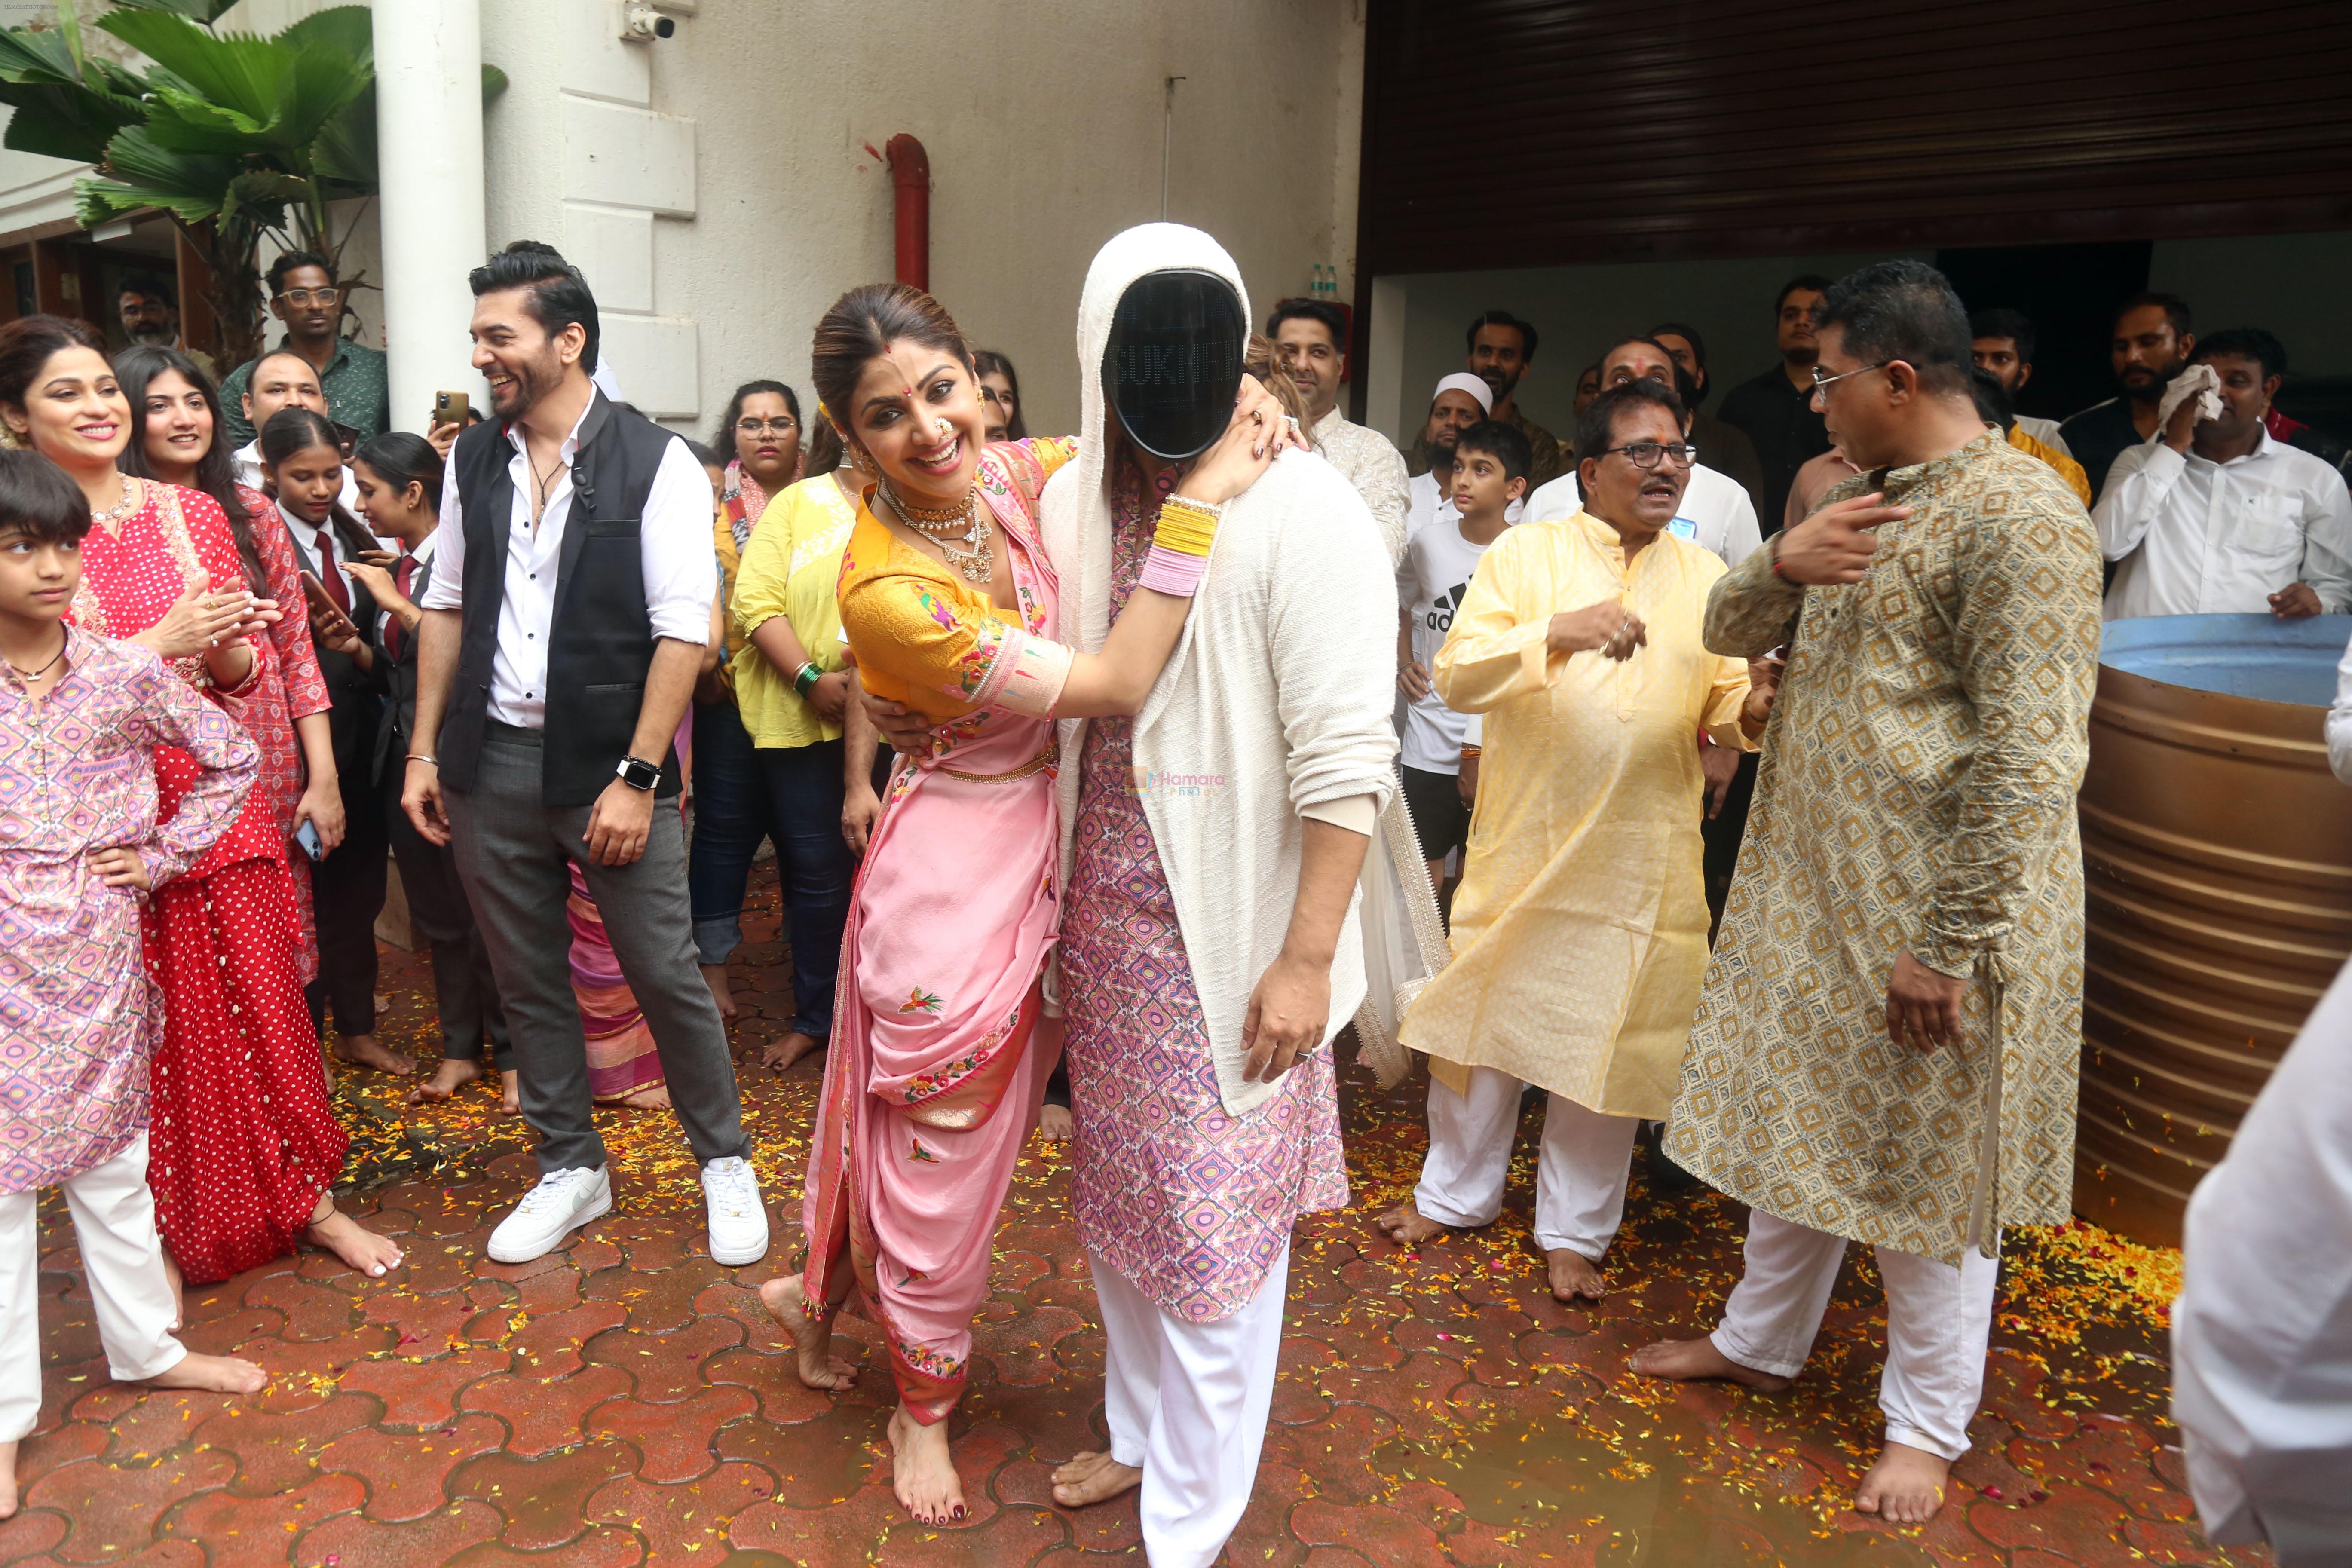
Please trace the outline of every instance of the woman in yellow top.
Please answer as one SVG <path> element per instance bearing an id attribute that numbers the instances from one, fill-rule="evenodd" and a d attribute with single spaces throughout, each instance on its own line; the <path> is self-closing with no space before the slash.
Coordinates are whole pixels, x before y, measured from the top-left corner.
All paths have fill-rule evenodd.
<path id="1" fill-rule="evenodd" d="M 794 1013 L 787 1031 L 765 1046 L 762 1062 L 779 1071 L 824 1046 L 832 1032 L 839 958 L 856 863 L 840 827 L 845 805 L 844 718 L 849 683 L 835 593 L 844 552 L 858 513 L 855 475 L 826 465 L 812 477 L 781 490 L 770 501 L 745 551 L 733 585 L 731 626 L 744 645 L 731 658 L 733 686 L 769 835 L 776 846 L 792 960 Z M 828 432 L 811 442 L 812 457 L 840 452 Z M 739 909 L 742 883 L 732 884 Z"/>
<path id="2" fill-rule="evenodd" d="M 728 963 L 741 940 L 740 918 L 751 868 L 762 839 L 774 838 L 781 856 L 785 847 L 744 716 L 739 710 L 740 683 L 731 672 L 745 646 L 729 609 L 739 591 L 740 567 L 776 496 L 798 478 L 803 452 L 798 397 L 784 383 L 762 379 L 739 386 L 719 422 L 712 452 L 721 466 L 711 470 L 717 500 L 712 541 L 721 571 L 719 601 L 725 659 L 701 676 L 694 697 L 692 756 L 695 826 L 688 867 L 689 897 L 698 961 L 723 1018 L 736 1016 L 728 978 Z M 845 901 L 845 877 L 832 900 L 837 906 Z M 796 971 L 802 955 L 796 931 L 793 948 Z"/>
<path id="3" fill-rule="evenodd" d="M 1041 1028 L 1041 977 L 1059 925 L 1055 718 L 1137 713 L 1180 635 L 1223 500 L 1247 488 L 1286 441 L 1279 405 L 1248 380 L 1225 433 L 1161 507 L 1151 566 L 1097 656 L 1056 643 L 1057 580 L 1037 541 L 1037 496 L 1075 448 L 1066 439 L 982 445 L 984 412 L 971 355 L 955 324 L 929 295 L 897 283 L 852 290 L 818 324 L 811 361 L 822 404 L 870 477 L 845 550 L 837 595 L 842 622 L 866 689 L 936 721 L 931 756 L 900 762 L 856 880 L 843 952 L 846 967 L 813 1142 L 803 1215 L 810 1243 L 804 1275 L 770 1281 L 762 1299 L 793 1334 L 804 1384 L 838 1389 L 852 1374 L 830 1352 L 830 1319 L 855 1285 L 887 1343 L 899 1399 L 890 1427 L 898 1498 L 919 1521 L 946 1523 L 965 1511 L 944 1426 L 964 1385 L 972 1315 L 985 1294 L 993 1225 L 1059 1045 L 1058 1028 Z"/>

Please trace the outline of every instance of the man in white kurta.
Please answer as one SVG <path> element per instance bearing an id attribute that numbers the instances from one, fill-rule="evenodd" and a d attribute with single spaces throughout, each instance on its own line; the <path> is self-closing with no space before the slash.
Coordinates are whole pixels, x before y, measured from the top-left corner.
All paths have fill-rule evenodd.
<path id="1" fill-rule="evenodd" d="M 1536 1232 L 1558 1298 L 1601 1295 L 1600 1262 L 1621 1221 L 1635 1126 L 1668 1110 L 1707 958 L 1708 918 L 1701 876 L 1699 731 L 1727 748 L 1753 749 L 1769 692 L 1752 693 L 1747 662 L 1707 652 L 1702 637 L 1703 607 L 1724 566 L 1715 555 L 1668 532 L 1689 470 L 1679 405 L 1672 392 L 1646 380 L 1601 395 L 1579 425 L 1587 508 L 1568 518 L 1525 522 L 1499 538 L 1482 559 L 1435 665 L 1435 687 L 1451 708 L 1486 715 L 1478 798 L 1453 921 L 1454 957 L 1406 1013 L 1402 1040 L 1431 1056 L 1430 1148 L 1412 1202 L 1379 1221 L 1401 1243 L 1492 1222 L 1498 1215 L 1524 1083 L 1550 1091 L 1538 1182 Z"/>
<path id="2" fill-rule="evenodd" d="M 2267 1541 L 2282 1568 L 2318 1568 L 2352 1560 L 2352 965 L 2331 986 L 2242 1122 L 2226 1158 L 2200 1184 L 2188 1206 L 2184 1252 L 2184 1289 L 2173 1309 L 2174 1415 L 2183 1433 L 2189 1487 L 2209 1538 L 2222 1545 Z"/>

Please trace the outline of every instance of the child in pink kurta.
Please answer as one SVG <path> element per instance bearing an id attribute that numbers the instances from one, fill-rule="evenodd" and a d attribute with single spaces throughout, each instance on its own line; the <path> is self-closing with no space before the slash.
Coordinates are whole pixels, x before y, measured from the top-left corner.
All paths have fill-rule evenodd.
<path id="1" fill-rule="evenodd" d="M 133 849 L 152 888 L 182 871 L 229 829 L 257 772 L 257 751 L 236 721 L 142 648 L 65 626 L 64 672 L 45 697 L 35 698 L 14 666 L 0 665 L 0 1447 L 30 1432 L 40 1405 L 35 1206 L 40 1187 L 64 1185 L 112 1375 L 123 1381 L 158 1376 L 188 1353 L 171 1332 L 171 1299 L 145 1174 L 151 1057 L 162 1027 L 161 1003 L 149 984 L 142 955 L 141 890 L 108 884 L 89 858 L 107 849 Z M 176 747 L 200 769 L 168 822 L 159 825 L 155 751 Z"/>

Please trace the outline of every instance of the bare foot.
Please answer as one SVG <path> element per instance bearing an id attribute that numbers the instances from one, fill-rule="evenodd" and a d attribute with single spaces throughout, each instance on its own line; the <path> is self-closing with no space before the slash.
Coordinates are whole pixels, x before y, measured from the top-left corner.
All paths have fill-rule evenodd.
<path id="1" fill-rule="evenodd" d="M 1375 1225 L 1400 1247 L 1412 1247 L 1448 1233 L 1450 1227 L 1422 1215 L 1410 1202 L 1375 1218 Z"/>
<path id="2" fill-rule="evenodd" d="M 597 1101 L 601 1105 L 635 1110 L 663 1110 L 672 1108 L 666 1080 L 656 1082 L 628 1093 Z"/>
<path id="3" fill-rule="evenodd" d="M 960 1478 L 951 1462 L 945 1420 L 928 1425 L 916 1421 L 902 1405 L 894 1413 L 887 1431 L 894 1452 L 894 1489 L 900 1502 L 918 1521 L 933 1525 L 962 1521 L 967 1510 Z"/>
<path id="4" fill-rule="evenodd" d="M 1690 1340 L 1660 1342 L 1639 1349 L 1627 1360 L 1631 1370 L 1638 1373 L 1674 1381 L 1726 1380 L 1762 1392 L 1776 1393 L 1789 1388 L 1791 1379 L 1763 1373 L 1731 1361 L 1714 1346 L 1711 1336 Z"/>
<path id="5" fill-rule="evenodd" d="M 160 1249 L 162 1260 L 173 1297 L 173 1317 L 168 1329 L 176 1334 L 182 1328 L 184 1316 L 184 1288 L 182 1273 L 167 1247 Z"/>
<path id="6" fill-rule="evenodd" d="M 831 1355 L 831 1323 L 813 1321 L 806 1312 L 803 1280 L 801 1275 L 774 1279 L 761 1286 L 760 1294 L 764 1306 L 793 1337 L 797 1353 L 798 1375 L 805 1386 L 824 1390 L 840 1390 L 854 1384 L 856 1373 L 845 1360 Z"/>
<path id="7" fill-rule="evenodd" d="M 244 1359 L 201 1354 L 191 1352 L 167 1371 L 144 1381 L 145 1385 L 157 1388 L 197 1390 L 249 1395 L 261 1390 L 269 1381 L 265 1369 Z"/>
<path id="8" fill-rule="evenodd" d="M 333 1253 L 346 1264 L 371 1278 L 382 1278 L 404 1260 L 403 1250 L 390 1239 L 369 1231 L 333 1206 L 331 1198 L 322 1197 L 306 1234 L 309 1241 Z"/>
<path id="9" fill-rule="evenodd" d="M 405 1102 L 412 1105 L 446 1100 L 457 1089 L 481 1078 L 484 1070 L 477 1060 L 446 1057 L 430 1077 L 411 1089 Z"/>
<path id="10" fill-rule="evenodd" d="M 337 1035 L 332 1052 L 338 1061 L 398 1076 L 414 1074 L 416 1065 L 411 1057 L 384 1048 L 373 1035 Z"/>
<path id="11" fill-rule="evenodd" d="M 1605 1282 L 1597 1264 L 1570 1248 L 1554 1248 L 1546 1251 L 1549 1290 L 1556 1300 L 1568 1303 L 1578 1300 L 1599 1300 L 1605 1295 Z"/>
<path id="12" fill-rule="evenodd" d="M 16 1474 L 16 1457 L 19 1445 L 17 1439 L 0 1444 L 0 1521 L 11 1518 L 18 1511 L 19 1500 Z"/>
<path id="13" fill-rule="evenodd" d="M 1074 1118 L 1069 1107 L 1049 1102 L 1041 1107 L 1036 1131 L 1038 1138 L 1046 1142 L 1058 1142 L 1070 1140 L 1074 1135 Z"/>
<path id="14" fill-rule="evenodd" d="M 1929 1452 L 1890 1439 L 1857 1489 L 1853 1505 L 1857 1512 L 1876 1515 L 1898 1525 L 1922 1525 L 1933 1518 L 1944 1500 L 1949 1462 Z"/>
<path id="15" fill-rule="evenodd" d="M 1141 1468 L 1124 1465 L 1107 1452 L 1080 1452 L 1053 1472 L 1053 1493 L 1055 1503 L 1067 1508 L 1080 1508 L 1106 1500 L 1140 1485 Z"/>
<path id="16" fill-rule="evenodd" d="M 793 1031 L 770 1041 L 762 1050 L 761 1064 L 773 1071 L 782 1072 L 787 1070 L 803 1057 L 823 1047 L 823 1042 L 803 1032 Z"/>
<path id="17" fill-rule="evenodd" d="M 722 963 L 716 964 L 702 964 L 698 966 L 722 1018 L 730 1020 L 738 1016 L 738 1010 L 731 998 L 728 963 Z"/>
<path id="18" fill-rule="evenodd" d="M 500 1070 L 501 1087 L 501 1097 L 499 1114 L 506 1116 L 520 1116 L 519 1095 L 519 1075 L 517 1070 L 509 1068 Z"/>

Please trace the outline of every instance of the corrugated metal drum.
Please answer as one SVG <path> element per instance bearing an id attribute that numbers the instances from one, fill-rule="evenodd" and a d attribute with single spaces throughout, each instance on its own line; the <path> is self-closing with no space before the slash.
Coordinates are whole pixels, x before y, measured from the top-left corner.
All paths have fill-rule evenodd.
<path id="1" fill-rule="evenodd" d="M 2352 794 L 2329 773 L 2323 730 L 2352 618 L 2331 616 L 2283 623 L 2263 616 L 2137 617 L 2106 626 L 2080 808 L 2086 879 L 2084 1044 L 2075 1195 L 2077 1212 L 2137 1241 L 2178 1246 L 2187 1194 L 2223 1153 L 2245 1110 L 2352 948 Z"/>

